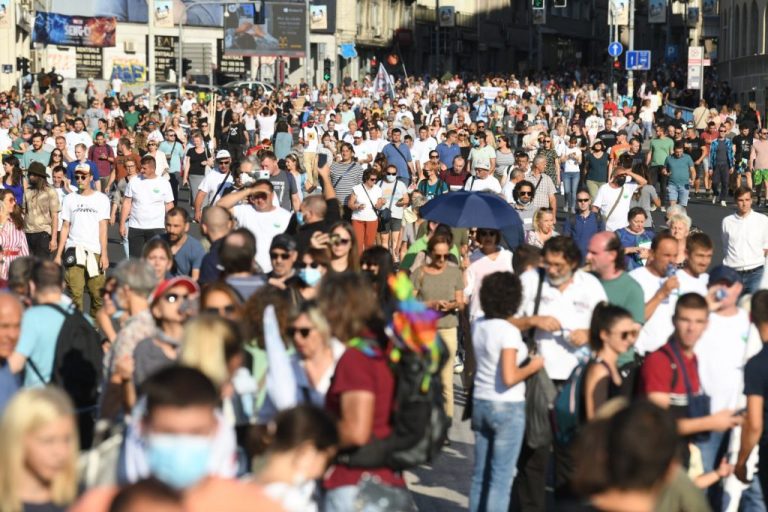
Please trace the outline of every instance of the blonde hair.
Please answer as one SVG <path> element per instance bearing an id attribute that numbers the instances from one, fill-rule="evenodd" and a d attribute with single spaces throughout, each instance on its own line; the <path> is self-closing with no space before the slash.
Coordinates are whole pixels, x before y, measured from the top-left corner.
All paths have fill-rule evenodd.
<path id="1" fill-rule="evenodd" d="M 229 381 L 230 377 L 228 362 L 232 355 L 240 351 L 240 336 L 234 323 L 215 315 L 204 314 L 188 322 L 185 327 L 179 363 L 199 370 L 213 381 L 215 385 L 219 388 Z"/>
<path id="2" fill-rule="evenodd" d="M 312 303 L 303 306 L 291 316 L 291 324 L 302 315 L 306 315 L 309 320 L 325 342 L 326 344 L 330 344 L 331 337 L 332 335 L 330 326 L 326 318 L 318 306 Z"/>
<path id="3" fill-rule="evenodd" d="M 77 461 L 79 445 L 74 409 L 68 396 L 59 389 L 47 387 L 23 390 L 16 394 L 7 406 L 0 421 L 0 512 L 21 512 L 23 507 L 19 492 L 21 487 L 22 469 L 25 463 L 24 442 L 25 437 L 59 419 L 66 417 L 72 421 L 72 436 L 70 440 L 70 456 L 65 467 L 54 477 L 50 485 L 50 489 L 53 503 L 60 506 L 66 506 L 73 502 L 77 493 Z"/>
<path id="4" fill-rule="evenodd" d="M 692 219 L 687 215 L 683 213 L 679 214 L 676 214 L 669 217 L 668 222 L 668 226 L 671 227 L 675 223 L 680 223 L 684 225 L 688 231 L 690 230 L 692 223 Z"/>
<path id="5" fill-rule="evenodd" d="M 540 223 L 543 216 L 548 214 L 554 217 L 554 213 L 552 209 L 548 207 L 544 207 L 536 210 L 533 217 L 532 221 L 533 225 L 536 230 L 540 230 Z"/>

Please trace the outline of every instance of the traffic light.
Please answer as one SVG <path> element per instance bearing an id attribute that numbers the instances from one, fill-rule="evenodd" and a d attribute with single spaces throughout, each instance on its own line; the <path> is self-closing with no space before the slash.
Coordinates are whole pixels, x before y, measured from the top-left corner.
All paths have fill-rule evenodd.
<path id="1" fill-rule="evenodd" d="M 377 59 L 378 58 L 374 57 L 370 59 L 370 67 L 372 68 L 376 68 L 378 64 Z"/>
<path id="2" fill-rule="evenodd" d="M 545 7 L 545 0 L 532 0 L 532 7 L 535 9 L 544 9 Z"/>
<path id="3" fill-rule="evenodd" d="M 567 0 L 554 0 L 554 7 L 557 8 L 566 8 L 567 6 Z"/>
<path id="4" fill-rule="evenodd" d="M 616 57 L 615 56 L 613 63 L 613 68 L 616 70 L 621 70 L 621 64 L 620 60 Z"/>
<path id="5" fill-rule="evenodd" d="M 325 58 L 324 61 L 324 65 L 323 80 L 327 82 L 331 81 L 331 67 L 332 63 L 330 58 Z"/>
<path id="6" fill-rule="evenodd" d="M 27 75 L 30 70 L 29 64 L 30 66 L 30 60 L 25 57 L 17 57 L 16 62 L 17 70 L 21 72 L 22 75 Z"/>
<path id="7" fill-rule="evenodd" d="M 182 75 L 186 75 L 192 68 L 192 63 L 191 59 L 186 58 L 182 58 Z"/>

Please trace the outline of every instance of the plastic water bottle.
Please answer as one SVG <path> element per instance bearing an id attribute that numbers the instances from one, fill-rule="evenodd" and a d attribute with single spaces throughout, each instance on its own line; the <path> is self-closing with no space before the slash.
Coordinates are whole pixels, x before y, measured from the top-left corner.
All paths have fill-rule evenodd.
<path id="1" fill-rule="evenodd" d="M 715 294 L 715 298 L 717 302 L 720 302 L 726 298 L 727 294 L 727 290 L 723 289 L 724 288 L 720 288 L 716 290 Z"/>

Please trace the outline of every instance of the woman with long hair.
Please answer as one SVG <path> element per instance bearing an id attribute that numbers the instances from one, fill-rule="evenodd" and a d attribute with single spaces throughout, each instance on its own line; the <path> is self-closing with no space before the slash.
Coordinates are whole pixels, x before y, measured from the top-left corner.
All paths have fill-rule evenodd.
<path id="1" fill-rule="evenodd" d="M 4 175 L 2 179 L 2 188 L 8 190 L 12 191 L 16 199 L 16 203 L 20 205 L 23 204 L 24 185 L 23 182 L 23 172 L 21 168 L 19 159 L 16 156 L 8 155 L 3 158 L 3 163 Z"/>
<path id="2" fill-rule="evenodd" d="M 355 231 L 350 223 L 342 221 L 333 225 L 329 231 L 330 235 L 331 262 L 330 269 L 332 272 L 359 271 L 359 258 L 358 241 L 355 235 Z"/>
<path id="3" fill-rule="evenodd" d="M 292 136 L 289 130 L 289 126 L 286 121 L 282 119 L 276 123 L 275 130 L 274 150 L 275 154 L 278 159 L 286 158 L 290 152 L 293 142 Z"/>
<path id="4" fill-rule="evenodd" d="M 12 190 L 0 190 L 0 279 L 6 280 L 8 277 L 8 270 L 12 261 L 22 256 L 28 256 L 29 252 L 27 240 L 23 228 L 23 220 L 21 212 L 17 205 L 15 197 Z"/>
<path id="5" fill-rule="evenodd" d="M 558 236 L 558 232 L 554 229 L 555 225 L 555 214 L 551 208 L 547 207 L 542 207 L 535 211 L 533 218 L 533 230 L 526 232 L 526 243 L 535 247 L 542 248 L 545 242 L 553 237 Z"/>
<path id="6" fill-rule="evenodd" d="M 360 253 L 376 244 L 376 236 L 380 222 L 377 211 L 385 204 L 381 188 L 377 183 L 377 178 L 373 171 L 369 169 L 363 172 L 362 183 L 353 187 L 348 199 L 348 206 L 352 213 L 352 225 L 359 241 L 358 248 Z"/>
<path id="7" fill-rule="evenodd" d="M 33 511 L 62 512 L 74 501 L 77 493 L 77 465 L 79 448 L 74 409 L 70 400 L 64 392 L 55 387 L 21 390 L 8 404 L 0 421 L 0 509 L 4 512 L 29 512 Z"/>
<path id="8" fill-rule="evenodd" d="M 285 157 L 285 163 L 287 171 L 290 173 L 296 184 L 296 187 L 299 195 L 299 199 L 303 200 L 305 194 L 311 190 L 311 187 L 307 185 L 307 176 L 305 171 L 302 167 L 298 157 L 292 153 Z"/>

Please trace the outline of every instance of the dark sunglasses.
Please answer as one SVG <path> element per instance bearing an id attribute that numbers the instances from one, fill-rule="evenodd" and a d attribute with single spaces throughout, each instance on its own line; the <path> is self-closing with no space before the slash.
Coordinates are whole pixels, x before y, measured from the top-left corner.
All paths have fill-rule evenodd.
<path id="1" fill-rule="evenodd" d="M 447 259 L 449 255 L 447 254 L 434 254 L 431 256 L 433 260 L 440 261 L 442 261 L 447 260 Z"/>
<path id="2" fill-rule="evenodd" d="M 312 330 L 312 328 L 305 328 L 307 327 L 301 328 L 290 327 L 285 330 L 289 337 L 293 338 L 298 332 L 302 338 L 306 338 Z"/>
<path id="3" fill-rule="evenodd" d="M 289 253 L 281 252 L 280 253 L 276 252 L 271 252 L 270 254 L 270 258 L 273 259 L 287 260 L 291 258 Z"/>
<path id="4" fill-rule="evenodd" d="M 577 198 L 577 202 L 589 202 L 590 200 L 590 198 Z"/>
<path id="5" fill-rule="evenodd" d="M 531 196 L 534 194 L 530 191 L 519 191 L 518 194 L 520 196 Z"/>
<path id="6" fill-rule="evenodd" d="M 338 237 L 333 237 L 331 241 L 331 243 L 335 246 L 345 246 L 350 244 L 351 243 L 351 239 Z"/>
<path id="7" fill-rule="evenodd" d="M 83 181 L 88 180 L 90 176 L 85 174 L 75 174 L 74 176 L 76 181 Z"/>
<path id="8" fill-rule="evenodd" d="M 218 161 L 220 165 L 229 165 L 231 162 L 231 160 L 220 160 Z"/>
<path id="9" fill-rule="evenodd" d="M 393 173 L 385 173 L 389 176 L 397 176 L 397 172 Z"/>
<path id="10" fill-rule="evenodd" d="M 230 315 L 234 314 L 237 310 L 237 306 L 232 304 L 218 308 L 212 307 L 207 307 L 203 309 L 203 313 L 213 314 L 217 314 L 223 316 Z"/>
<path id="11" fill-rule="evenodd" d="M 302 262 L 298 264 L 297 265 L 298 268 L 317 268 L 321 265 L 317 262 L 314 261 L 310 263 L 306 263 Z"/>
<path id="12" fill-rule="evenodd" d="M 477 231 L 477 235 L 478 237 L 491 236 L 495 236 L 496 232 L 494 230 L 486 229 L 480 229 L 478 230 Z"/>
<path id="13" fill-rule="evenodd" d="M 630 338 L 636 338 L 638 335 L 638 330 L 629 330 L 627 331 L 621 331 L 619 334 L 622 340 L 626 340 Z"/>
<path id="14" fill-rule="evenodd" d="M 251 196 L 250 197 L 256 200 L 267 200 L 268 194 L 264 192 L 256 192 L 258 193 L 251 194 Z"/>

